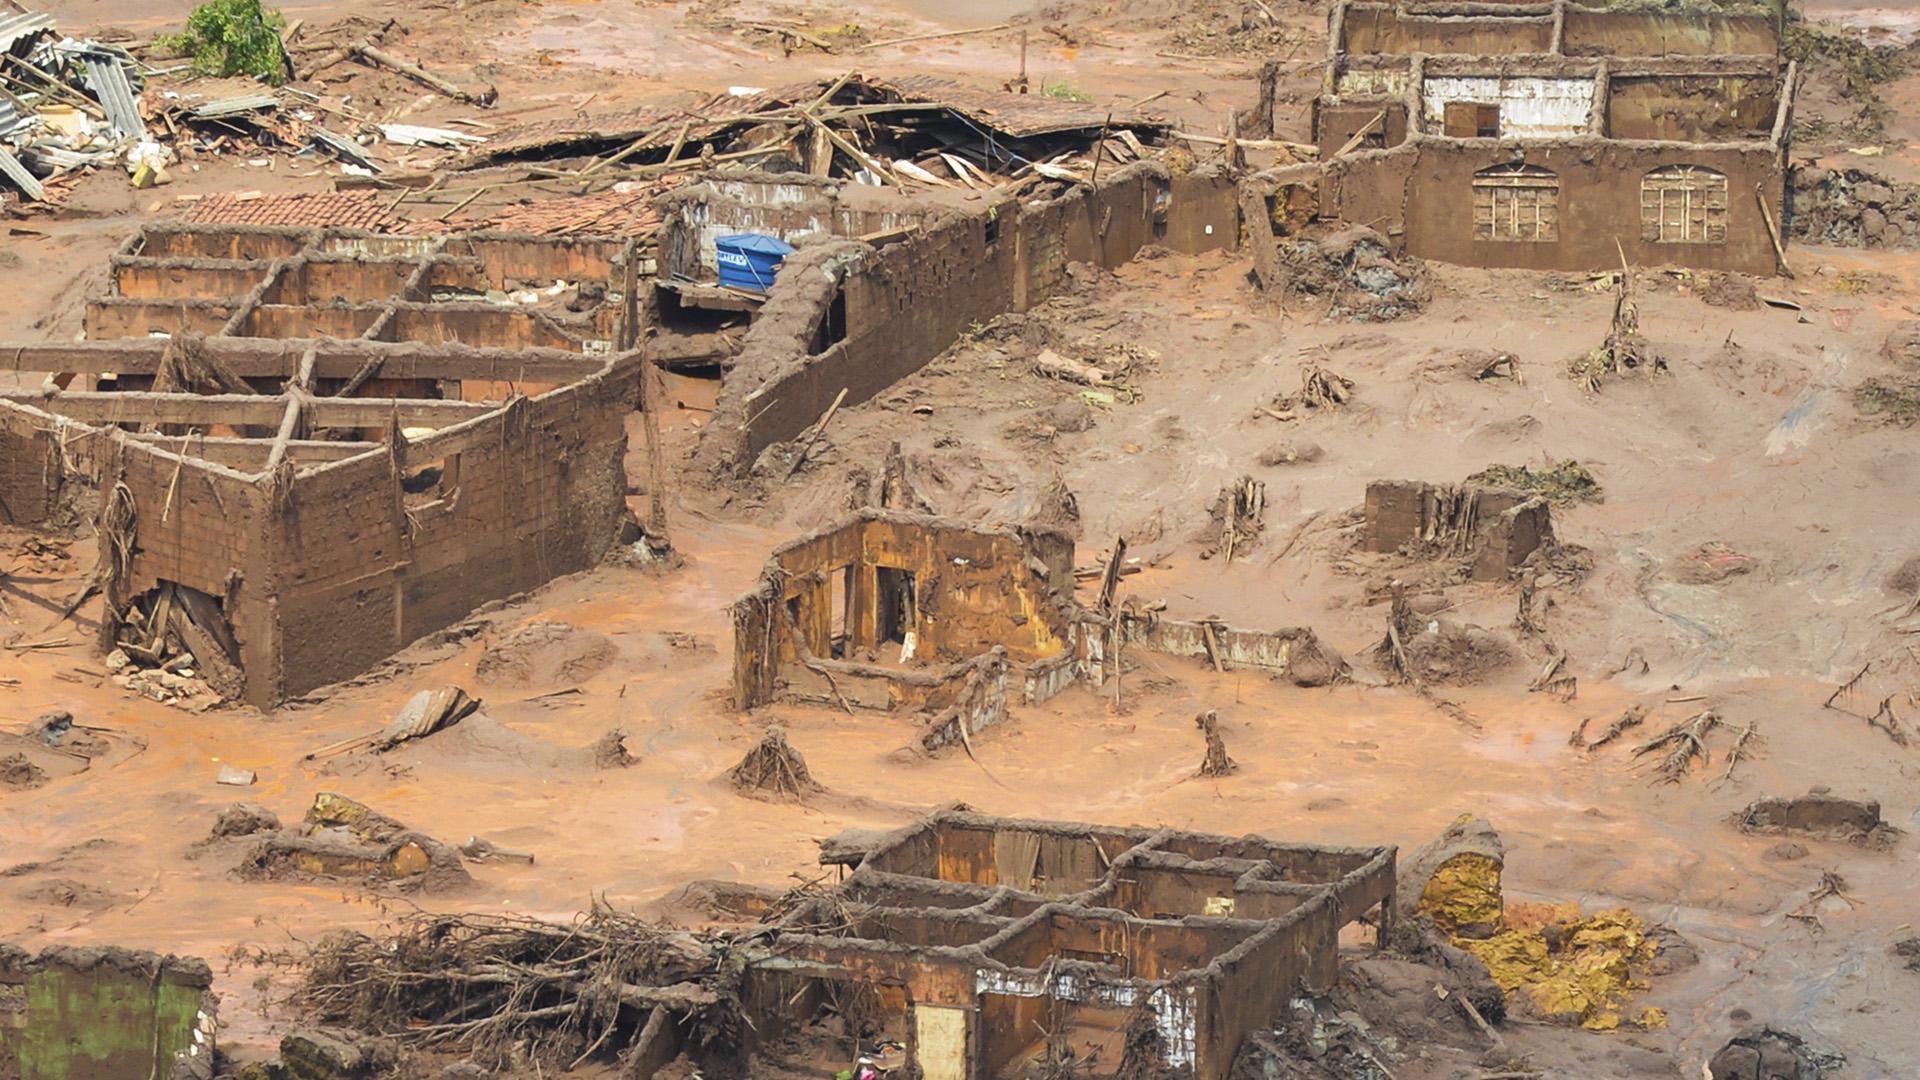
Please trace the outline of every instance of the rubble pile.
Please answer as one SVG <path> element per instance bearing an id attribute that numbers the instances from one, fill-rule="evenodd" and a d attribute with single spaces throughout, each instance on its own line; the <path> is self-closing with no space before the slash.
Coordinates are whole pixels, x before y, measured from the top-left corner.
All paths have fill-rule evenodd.
<path id="1" fill-rule="evenodd" d="M 1316 239 L 1302 237 L 1283 241 L 1280 246 L 1284 290 L 1293 295 L 1322 298 L 1331 302 L 1328 316 L 1364 322 L 1390 321 L 1420 313 L 1429 298 L 1430 289 L 1424 272 L 1416 260 L 1395 257 L 1385 237 L 1367 226 L 1351 225 Z"/>
<path id="2" fill-rule="evenodd" d="M 146 123 L 136 97 L 149 69 L 124 48 L 90 39 L 78 40 L 58 33 L 52 15 L 30 12 L 0 17 L 0 119 L 0 201 L 10 197 L 22 203 L 41 203 L 57 197 L 79 170 L 119 162 L 138 180 L 164 165 L 167 151 L 147 139 Z"/>
<path id="3" fill-rule="evenodd" d="M 1894 247 L 1920 244 L 1920 188 L 1900 183 L 1854 168 L 1829 169 L 1815 165 L 1802 165 L 1790 173 L 1791 232 L 1794 239 L 1815 243 L 1860 247 Z"/>
<path id="4" fill-rule="evenodd" d="M 152 700 L 199 712 L 220 704 L 224 698 L 239 696 L 245 686 L 237 660 L 238 646 L 216 600 L 198 591 L 169 584 L 126 605 L 105 663 L 114 684 Z"/>
<path id="5" fill-rule="evenodd" d="M 350 798 L 329 792 L 318 793 L 300 826 L 269 831 L 272 815 L 241 814 L 232 822 L 224 815 L 213 836 L 246 837 L 252 844 L 233 874 L 242 881 L 348 881 L 372 887 L 387 886 L 408 892 L 445 893 L 472 883 L 456 848 L 416 831 Z"/>
<path id="6" fill-rule="evenodd" d="M 433 159 L 483 143 L 485 137 L 470 132 L 379 122 L 352 107 L 350 93 L 329 104 L 319 77 L 341 64 L 355 61 L 469 104 L 491 104 L 492 91 L 459 87 L 380 47 L 396 23 L 350 18 L 324 28 L 265 29 L 266 41 L 274 45 L 270 71 L 237 70 L 230 60 L 208 65 L 208 51 L 226 53 L 222 28 L 197 26 L 204 11 L 196 11 L 184 34 L 128 44 L 63 36 L 50 14 L 32 12 L 0 18 L 0 206 L 56 205 L 84 172 L 107 166 L 122 166 L 136 189 L 167 184 L 184 161 L 210 155 L 246 155 L 249 165 L 270 166 L 272 154 L 335 159 L 348 175 L 370 177 L 386 168 L 371 150 L 380 144 L 402 149 L 409 165 L 416 150 Z"/>

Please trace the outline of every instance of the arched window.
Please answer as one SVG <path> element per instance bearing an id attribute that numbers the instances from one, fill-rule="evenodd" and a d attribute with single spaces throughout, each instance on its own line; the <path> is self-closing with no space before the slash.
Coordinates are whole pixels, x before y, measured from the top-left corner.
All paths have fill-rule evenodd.
<path id="1" fill-rule="evenodd" d="M 1474 238 L 1480 241 L 1555 242 L 1558 238 L 1558 209 L 1559 181 L 1556 173 L 1543 167 L 1524 165 L 1499 165 L 1475 172 L 1472 182 Z"/>
<path id="2" fill-rule="evenodd" d="M 1673 165 L 1656 169 L 1646 174 L 1641 187 L 1642 239 L 1654 243 L 1724 243 L 1727 238 L 1728 194 L 1727 178 L 1723 173 L 1703 166 Z"/>

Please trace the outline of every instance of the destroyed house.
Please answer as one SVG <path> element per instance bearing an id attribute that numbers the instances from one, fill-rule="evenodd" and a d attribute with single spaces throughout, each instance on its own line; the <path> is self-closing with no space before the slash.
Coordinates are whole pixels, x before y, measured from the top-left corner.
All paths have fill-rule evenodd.
<path id="1" fill-rule="evenodd" d="M 1097 687 L 1121 670 L 1123 652 L 1135 650 L 1210 662 L 1216 670 L 1253 669 L 1303 685 L 1320 685 L 1344 677 L 1345 663 L 1304 627 L 1251 631 L 1216 620 L 1181 620 L 1158 609 L 1096 600 L 1092 607 L 1076 598 L 1074 541 L 1058 530 L 1028 524 L 991 527 L 940 517 L 870 507 L 834 525 L 776 548 L 754 589 L 734 603 L 734 704 L 743 710 L 781 701 L 923 714 L 922 748 L 935 749 L 1005 720 L 1010 696 L 1028 705 L 1046 701 L 1078 682 Z"/>
<path id="2" fill-rule="evenodd" d="M 1016 665 L 1029 676 L 1072 660 L 1068 645 L 1074 619 L 1072 540 L 1056 531 L 1032 528 L 988 528 L 929 516 L 870 509 L 775 550 L 755 589 L 734 604 L 734 704 L 744 710 L 781 699 L 881 709 L 918 709 L 931 715 L 924 743 L 929 748 L 1004 719 L 1009 669 Z"/>
<path id="3" fill-rule="evenodd" d="M 1555 270 L 1599 270 L 1621 265 L 1680 265 L 1772 276 L 1783 258 L 1785 178 L 1797 67 L 1783 59 L 1775 14 L 1744 8 L 1597 8 L 1571 2 L 1390 5 L 1362 0 L 1341 0 L 1331 13 L 1329 62 L 1313 114 L 1314 138 L 1321 152 L 1319 213 L 1342 220 L 1373 223 L 1415 256 L 1470 265 Z"/>
<path id="4" fill-rule="evenodd" d="M 111 290 L 87 304 L 85 342 L 4 347 L 0 371 L 34 373 L 0 392 L 0 520 L 32 528 L 97 518 L 106 609 L 101 644 L 145 665 L 175 664 L 184 653 L 218 692 L 264 707 L 367 670 L 406 644 L 460 620 L 476 607 L 592 566 L 635 527 L 625 502 L 625 418 L 636 403 L 640 356 L 612 345 L 631 338 L 631 309 L 618 290 L 629 249 L 623 241 L 496 234 L 396 238 L 351 230 L 165 225 L 148 226 L 113 258 Z"/>
<path id="5" fill-rule="evenodd" d="M 771 951 L 751 963 L 746 991 L 758 1038 L 770 1040 L 805 1024 L 823 1001 L 846 999 L 849 990 L 870 989 L 878 999 L 878 1026 L 906 1045 L 924 1080 L 990 1080 L 1048 1053 L 1048 1034 L 1094 1069 L 1087 1076 L 1187 1074 L 1201 1080 L 1224 1079 L 1246 1038 L 1280 1023 L 1297 993 L 1329 991 L 1336 979 L 1342 929 L 1364 920 L 1385 941 L 1395 885 L 1395 848 L 1320 847 L 1177 831 L 1026 821 L 945 810 L 859 850 L 832 849 L 821 860 L 856 867 L 832 894 L 809 901 L 784 919 Z"/>

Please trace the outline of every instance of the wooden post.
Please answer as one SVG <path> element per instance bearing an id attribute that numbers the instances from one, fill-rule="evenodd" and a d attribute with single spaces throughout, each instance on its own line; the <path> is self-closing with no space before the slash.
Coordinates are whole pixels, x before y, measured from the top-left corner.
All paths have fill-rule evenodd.
<path id="1" fill-rule="evenodd" d="M 848 394 L 847 388 L 842 388 L 813 430 L 792 461 L 786 475 L 789 479 L 797 472 Z"/>

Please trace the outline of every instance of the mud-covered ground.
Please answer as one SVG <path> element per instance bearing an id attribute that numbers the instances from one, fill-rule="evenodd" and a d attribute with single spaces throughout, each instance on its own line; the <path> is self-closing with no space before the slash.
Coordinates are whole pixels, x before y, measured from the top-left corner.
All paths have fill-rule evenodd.
<path id="1" fill-rule="evenodd" d="M 1085 270 L 1065 296 L 981 330 L 886 395 L 841 414 L 792 485 L 783 466 L 725 488 L 681 474 L 668 494 L 678 570 L 611 567 L 552 584 L 457 644 L 415 648 L 397 674 L 264 716 L 240 707 L 195 714 L 129 696 L 87 651 L 98 604 L 54 625 L 93 570 L 92 541 L 30 553 L 24 533 L 0 533 L 6 640 L 80 644 L 0 653 L 0 728 L 15 732 L 55 709 L 105 731 L 110 747 L 86 765 L 48 758 L 38 787 L 0 788 L 0 939 L 19 944 L 108 943 L 202 956 L 214 964 L 229 1049 L 259 1057 L 288 1022 L 285 970 L 257 963 L 338 927 L 369 928 L 410 905 L 569 917 L 592 902 L 653 906 L 694 878 L 780 886 L 818 875 L 816 841 L 847 827 L 890 828 L 954 800 L 994 814 L 1181 827 L 1332 843 L 1420 845 L 1462 812 L 1485 815 L 1506 838 L 1511 898 L 1631 909 L 1686 936 L 1701 963 L 1656 979 L 1640 1001 L 1668 1011 L 1668 1029 L 1595 1033 L 1516 1025 L 1506 1037 L 1550 1077 L 1691 1076 L 1738 1028 L 1765 1021 L 1848 1057 L 1850 1078 L 1920 1074 L 1920 976 L 1891 952 L 1920 911 L 1919 840 L 1880 851 L 1809 838 L 1801 856 L 1725 822 L 1751 799 L 1821 786 L 1880 801 L 1891 824 L 1920 831 L 1920 752 L 1824 701 L 1865 664 L 1873 667 L 1842 705 L 1919 717 L 1920 655 L 1898 609 L 1920 582 L 1916 434 L 1860 414 L 1854 389 L 1899 369 L 1882 344 L 1920 301 L 1920 264 L 1910 255 L 1795 248 L 1797 279 L 1755 283 L 1802 309 L 1714 304 L 1741 285 L 1650 271 L 1640 276 L 1642 327 L 1670 370 L 1581 388 L 1565 367 L 1604 338 L 1612 296 L 1586 277 L 1432 267 L 1427 310 L 1394 323 L 1356 323 L 1258 294 L 1239 255 L 1145 257 L 1114 274 Z M 1077 688 L 974 739 L 974 755 L 906 756 L 915 731 L 901 718 L 780 707 L 743 717 L 728 707 L 729 603 L 752 584 L 770 547 L 843 511 L 853 469 L 874 470 L 898 439 L 918 489 L 938 511 L 986 521 L 1026 518 L 1056 478 L 1075 496 L 1083 564 L 1124 535 L 1143 567 L 1121 594 L 1248 627 L 1310 626 L 1354 663 L 1353 682 L 1325 690 L 1151 657 L 1124 679 L 1121 698 Z M 992 86 L 1016 73 L 1016 30 L 835 55 L 793 53 L 735 25 L 767 18 L 859 26 L 872 41 L 1011 18 L 1010 6 L 563 3 L 418 6 L 353 2 L 287 8 L 289 18 L 400 17 L 402 50 L 499 85 L 498 124 L 845 71 L 929 70 Z M 1323 10 L 1276 3 L 1277 23 L 1243 21 L 1238 6 L 1073 4 L 1029 20 L 1031 78 L 1119 104 L 1148 98 L 1192 131 L 1218 132 L 1227 109 L 1250 104 L 1259 58 L 1291 55 L 1280 134 L 1299 139 L 1325 47 Z M 1605 498 L 1554 510 L 1565 557 L 1539 588 L 1540 637 L 1514 632 L 1514 587 L 1439 581 L 1432 567 L 1359 551 L 1357 513 L 1371 478 L 1454 481 L 1494 464 L 1545 466 L 1572 458 L 1591 470 Z M 243 798 L 297 821 L 317 790 L 342 792 L 449 843 L 479 836 L 537 861 L 475 864 L 465 892 L 397 898 L 344 887 L 232 881 L 232 847 L 201 844 L 220 809 Z M 62 214 L 2 223 L 0 339 L 70 339 L 112 248 L 183 194 L 325 188 L 329 171 L 219 160 L 143 193 L 108 172 L 84 182 Z M 1385 585 L 1398 578 L 1439 618 L 1485 627 L 1510 655 L 1436 691 L 1454 711 L 1388 683 L 1370 651 L 1386 630 Z M 1567 743 L 1584 718 L 1595 732 L 1632 704 L 1647 707 L 1646 735 L 1709 707 L 1759 740 L 1727 777 L 1728 732 L 1714 737 L 1710 764 L 1663 785 L 1621 744 L 1587 755 Z M 451 682 L 482 697 L 489 720 L 388 752 L 302 760 L 308 752 L 381 728 L 415 691 Z M 740 799 L 721 777 L 776 719 L 829 793 L 799 805 Z M 1229 565 L 1208 557 L 1207 512 L 1221 486 L 1245 474 L 1268 485 L 1264 534 Z M 1111 400 L 1032 373 L 1039 349 L 1132 367 Z M 112 3 L 54 3 L 64 26 L 166 30 L 188 5 L 171 0 L 130 15 Z M 1309 363 L 1353 380 L 1354 400 L 1339 409 L 1284 408 Z M 1192 717 L 1212 708 L 1239 771 L 1218 781 L 1193 778 L 1203 747 Z M 585 644 L 500 657 L 499 643 L 539 620 L 581 627 Z M 371 80 L 363 91 L 417 124 L 473 112 Z M 1554 647 L 1579 689 L 1570 702 L 1527 690 Z M 600 770 L 583 749 L 619 725 L 637 764 Z M 668 459 L 686 460 L 705 412 L 668 412 Z M 1453 1075 L 1462 1058 L 1399 1061 L 1401 1079 Z M 710 402 L 713 384 L 675 379 L 673 399 Z M 1807 904 L 1826 871 L 1845 879 L 1844 897 Z M 1489 355 L 1503 352 L 1520 377 L 1475 378 Z M 222 764 L 257 771 L 252 788 L 216 785 Z M 645 476 L 637 420 L 629 475 Z"/>

